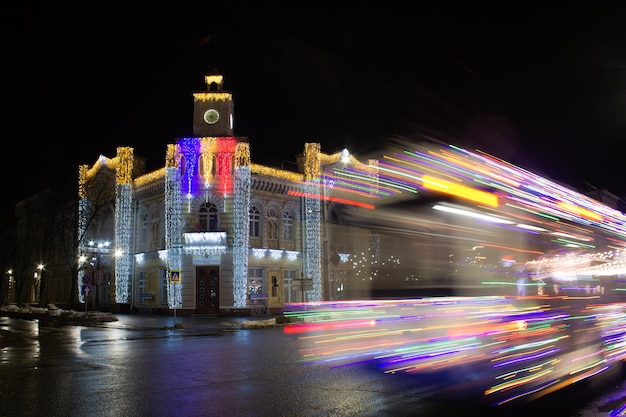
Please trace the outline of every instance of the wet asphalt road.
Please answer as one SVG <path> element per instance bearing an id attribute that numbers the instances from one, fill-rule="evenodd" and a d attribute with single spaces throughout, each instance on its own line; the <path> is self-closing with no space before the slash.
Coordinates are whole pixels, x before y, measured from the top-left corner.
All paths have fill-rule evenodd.
<path id="1" fill-rule="evenodd" d="M 565 390 L 531 403 L 508 408 L 486 407 L 449 400 L 441 390 L 441 381 L 384 374 L 367 365 L 336 369 L 321 365 L 303 366 L 300 351 L 303 345 L 297 336 L 285 334 L 282 328 L 263 318 L 201 317 L 177 317 L 133 315 L 117 315 L 118 321 L 91 326 L 70 326 L 41 321 L 0 317 L 0 328 L 3 332 L 0 356 L 0 415 L 5 416 L 299 416 L 517 416 L 542 415 L 575 417 L 606 416 L 623 404 L 626 390 L 621 377 Z"/>

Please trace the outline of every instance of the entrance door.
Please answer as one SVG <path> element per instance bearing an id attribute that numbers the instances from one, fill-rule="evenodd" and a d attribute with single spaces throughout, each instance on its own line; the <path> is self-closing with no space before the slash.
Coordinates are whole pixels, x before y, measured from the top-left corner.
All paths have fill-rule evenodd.
<path id="1" fill-rule="evenodd" d="M 196 295 L 197 293 L 196 305 L 197 314 L 219 314 L 219 267 L 197 267 L 196 272 Z"/>

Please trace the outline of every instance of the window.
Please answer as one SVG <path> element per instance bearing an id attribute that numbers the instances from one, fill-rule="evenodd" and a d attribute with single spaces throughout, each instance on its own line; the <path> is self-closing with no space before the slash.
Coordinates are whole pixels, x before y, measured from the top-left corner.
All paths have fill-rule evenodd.
<path id="1" fill-rule="evenodd" d="M 287 241 L 293 241 L 294 237 L 293 236 L 293 217 L 291 213 L 287 211 L 283 213 L 283 239 Z"/>
<path id="2" fill-rule="evenodd" d="M 198 161 L 199 166 L 198 167 L 198 172 L 202 179 L 206 181 L 210 179 L 210 178 L 214 173 L 213 158 L 206 155 L 201 155 Z"/>
<path id="3" fill-rule="evenodd" d="M 260 210 L 256 206 L 252 206 L 249 211 L 249 237 L 261 237 L 260 222 L 261 221 Z"/>
<path id="4" fill-rule="evenodd" d="M 297 278 L 296 270 L 292 269 L 286 269 L 283 271 L 284 279 L 284 284 L 283 288 L 284 292 L 284 302 L 293 302 L 297 300 L 295 295 L 292 290 L 292 280 Z"/>
<path id="5" fill-rule="evenodd" d="M 199 210 L 198 215 L 199 226 L 198 227 L 200 232 L 213 232 L 218 230 L 218 212 L 217 208 L 215 204 L 209 202 L 202 205 Z"/>
<path id="6" fill-rule="evenodd" d="M 268 209 L 267 223 L 268 229 L 268 239 L 273 240 L 278 240 L 278 211 L 273 207 Z"/>
<path id="7" fill-rule="evenodd" d="M 141 230 L 141 235 L 140 242 L 144 244 L 147 243 L 148 237 L 148 231 L 149 217 L 147 213 L 144 213 L 142 217 Z"/>
<path id="8" fill-rule="evenodd" d="M 265 292 L 264 273 L 265 272 L 263 268 L 248 268 L 248 282 L 247 289 L 248 297 L 251 303 L 256 303 L 256 298 L 250 296 L 253 295 L 262 294 Z"/>

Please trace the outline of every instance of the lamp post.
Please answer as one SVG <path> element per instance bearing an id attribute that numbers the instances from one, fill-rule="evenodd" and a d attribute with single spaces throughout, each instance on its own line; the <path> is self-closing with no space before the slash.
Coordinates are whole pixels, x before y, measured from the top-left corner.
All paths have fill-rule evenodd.
<path id="1" fill-rule="evenodd" d="M 7 304 L 12 304 L 13 302 L 14 283 L 13 270 L 9 268 L 6 272 L 8 277 L 7 294 Z"/>
<path id="2" fill-rule="evenodd" d="M 34 273 L 35 283 L 35 302 L 41 306 L 43 301 L 42 292 L 42 287 L 43 273 L 45 266 L 42 262 L 36 266 L 38 271 Z"/>
<path id="3" fill-rule="evenodd" d="M 82 286 L 80 290 L 83 296 L 83 297 L 85 304 L 85 312 L 87 311 L 88 303 L 86 298 L 85 289 L 86 283 L 85 285 L 86 277 L 87 276 L 83 276 L 83 281 Z M 87 258 L 88 257 L 83 254 L 79 256 L 78 261 L 80 268 L 84 271 L 85 267 L 81 266 L 83 265 L 87 262 Z"/>

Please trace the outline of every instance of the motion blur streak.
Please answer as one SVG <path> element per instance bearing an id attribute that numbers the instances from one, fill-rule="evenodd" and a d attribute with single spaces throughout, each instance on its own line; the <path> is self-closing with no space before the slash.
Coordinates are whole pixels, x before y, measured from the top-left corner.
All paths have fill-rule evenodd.
<path id="1" fill-rule="evenodd" d="M 626 307 L 623 303 L 587 304 L 588 298 L 551 297 L 552 306 L 548 306 L 542 297 L 495 297 L 438 297 L 415 299 L 362 300 L 291 305 L 287 313 L 295 323 L 284 328 L 285 333 L 298 334 L 303 346 L 301 351 L 303 364 L 326 363 L 335 368 L 369 363 L 376 364 L 377 369 L 389 374 L 402 373 L 437 376 L 446 371 L 450 375 L 451 383 L 466 390 L 468 382 L 495 405 L 523 400 L 532 400 L 558 389 L 609 370 L 626 356 Z"/>
<path id="2" fill-rule="evenodd" d="M 389 147 L 382 157 L 365 165 L 333 164 L 311 184 L 319 187 L 319 193 L 308 196 L 324 200 L 329 220 L 323 231 L 320 264 L 327 289 L 326 302 L 285 305 L 290 324 L 283 330 L 299 339 L 302 365 L 323 364 L 333 368 L 364 366 L 383 373 L 410 376 L 419 384 L 430 383 L 448 398 L 477 398 L 493 406 L 533 400 L 581 381 L 602 379 L 622 367 L 626 352 L 626 216 L 612 207 L 485 153 L 431 143 L 416 144 L 407 142 Z M 307 300 L 304 293 L 291 300 Z M 334 202 L 344 202 L 350 207 L 342 207 Z"/>

